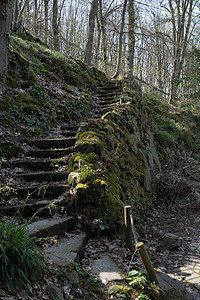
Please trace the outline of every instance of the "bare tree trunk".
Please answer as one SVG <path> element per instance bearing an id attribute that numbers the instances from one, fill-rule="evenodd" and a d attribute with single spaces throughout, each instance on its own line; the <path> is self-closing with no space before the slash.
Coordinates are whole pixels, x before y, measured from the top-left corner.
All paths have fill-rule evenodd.
<path id="1" fill-rule="evenodd" d="M 20 32 L 22 31 L 22 19 L 23 13 L 25 9 L 28 2 L 28 0 L 25 0 L 23 5 L 20 10 L 19 13 L 18 13 L 17 8 L 17 0 L 16 1 L 16 11 L 18 14 L 17 17 L 17 19 L 15 25 L 15 31 Z"/>
<path id="2" fill-rule="evenodd" d="M 107 48 L 106 31 L 106 18 L 103 14 L 102 9 L 102 0 L 99 0 L 99 10 L 101 27 L 102 35 L 102 48 L 104 64 L 104 71 L 107 75 Z"/>
<path id="3" fill-rule="evenodd" d="M 134 58 L 135 42 L 135 13 L 134 4 L 134 0 L 129 0 L 128 8 L 129 18 L 129 22 L 128 39 L 128 46 L 129 44 L 128 51 L 128 77 L 129 79 L 133 79 L 133 62 Z"/>
<path id="4" fill-rule="evenodd" d="M 35 6 L 34 21 L 34 27 L 35 35 L 37 38 L 38 34 L 38 4 L 37 0 L 35 0 Z"/>
<path id="5" fill-rule="evenodd" d="M 10 1 L 8 0 L 1 0 L 0 11 L 0 59 L 0 95 L 1 93 L 2 95 L 6 80 L 6 76 L 8 65 L 8 47 L 9 41 L 10 21 Z"/>
<path id="6" fill-rule="evenodd" d="M 187 47 L 190 36 L 190 31 L 192 19 L 192 14 L 197 4 L 194 0 L 189 0 L 175 1 L 175 5 L 172 0 L 168 0 L 169 6 L 168 10 L 171 14 L 171 20 L 173 31 L 173 70 L 170 83 L 169 102 L 170 103 L 177 97 L 177 93 L 179 84 L 180 77 L 184 62 Z"/>
<path id="7" fill-rule="evenodd" d="M 101 30 L 99 21 L 98 16 L 97 14 L 97 31 L 98 29 L 97 40 L 95 50 L 95 65 L 98 69 L 99 67 L 99 51 L 100 47 L 101 35 Z"/>
<path id="8" fill-rule="evenodd" d="M 59 38 L 58 21 L 58 0 L 53 0 L 53 15 L 52 24 L 53 38 L 53 42 L 54 50 L 59 51 L 60 48 L 59 43 Z"/>
<path id="9" fill-rule="evenodd" d="M 127 4 L 127 0 L 124 0 L 123 8 L 122 13 L 122 19 L 120 29 L 119 38 L 119 42 L 118 57 L 116 70 L 114 75 L 113 78 L 117 78 L 119 76 L 121 64 L 122 52 L 122 42 L 124 26 L 125 16 L 126 8 Z"/>
<path id="10" fill-rule="evenodd" d="M 14 0 L 13 3 L 12 7 L 11 8 L 11 29 L 14 30 L 16 29 L 17 18 L 18 16 L 18 11 L 17 0 Z"/>
<path id="11" fill-rule="evenodd" d="M 44 13 L 45 29 L 44 41 L 47 45 L 48 39 L 47 41 L 48 31 L 48 4 L 49 0 L 44 0 Z"/>
<path id="12" fill-rule="evenodd" d="M 91 8 L 89 18 L 89 26 L 88 37 L 85 54 L 85 58 L 84 61 L 89 65 L 91 65 L 92 53 L 93 41 L 94 37 L 95 21 L 96 16 L 98 7 L 98 0 L 93 0 L 91 6 Z"/>

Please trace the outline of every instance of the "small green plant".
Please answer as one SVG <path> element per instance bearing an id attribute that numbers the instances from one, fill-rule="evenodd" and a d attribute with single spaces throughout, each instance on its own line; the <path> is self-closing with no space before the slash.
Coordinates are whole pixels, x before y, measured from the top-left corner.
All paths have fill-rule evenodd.
<path id="1" fill-rule="evenodd" d="M 1 204 L 12 194 L 13 196 L 16 192 L 16 191 L 13 187 L 8 184 L 10 184 L 12 180 L 10 180 L 7 184 L 2 186 L 0 182 L 0 195 L 1 199 L 0 202 Z"/>
<path id="2" fill-rule="evenodd" d="M 127 282 L 129 286 L 131 286 L 133 289 L 135 294 L 137 294 L 137 296 L 135 299 L 139 300 L 143 300 L 158 299 L 158 298 L 160 294 L 158 287 L 155 284 L 151 283 L 151 282 L 146 272 L 142 270 L 136 271 L 138 270 L 132 270 L 128 275 L 126 279 Z"/>
<path id="3" fill-rule="evenodd" d="M 93 275 L 89 274 L 86 270 L 82 269 L 79 263 L 74 263 L 73 266 L 74 264 L 74 268 L 75 270 L 78 274 L 86 279 L 88 283 L 91 283 L 103 285 L 102 281 L 101 280 L 97 275 Z"/>
<path id="4" fill-rule="evenodd" d="M 100 237 L 100 230 L 104 230 L 109 229 L 109 224 L 106 222 L 100 219 L 94 219 L 93 222 L 93 224 L 97 230 L 98 238 Z"/>
<path id="5" fill-rule="evenodd" d="M 127 279 L 126 279 L 129 285 L 135 288 L 142 289 L 149 288 L 149 283 L 150 283 L 148 278 L 146 272 L 142 271 L 132 270 L 133 271 L 129 272 Z"/>
<path id="6" fill-rule="evenodd" d="M 44 264 L 41 253 L 38 249 L 34 243 L 34 239 L 28 237 L 27 227 L 26 224 L 20 225 L 16 224 L 14 220 L 9 221 L 5 222 L 0 221 L 0 273 L 1 283 L 7 292 L 10 291 L 15 292 L 16 288 L 20 289 L 26 288 L 30 285 L 37 281 L 44 270 Z"/>
<path id="7" fill-rule="evenodd" d="M 32 86 L 31 86 L 29 90 L 30 90 L 30 94 L 35 98 L 39 100 L 44 100 L 46 97 L 43 91 L 42 90 L 40 85 L 36 84 Z"/>

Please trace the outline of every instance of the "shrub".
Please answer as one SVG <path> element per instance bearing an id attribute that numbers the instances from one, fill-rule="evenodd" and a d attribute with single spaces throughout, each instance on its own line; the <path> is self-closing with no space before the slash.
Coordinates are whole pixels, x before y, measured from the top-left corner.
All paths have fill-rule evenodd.
<path id="1" fill-rule="evenodd" d="M 44 269 L 44 265 L 41 253 L 33 242 L 33 238 L 29 238 L 26 224 L 22 225 L 18 225 L 12 220 L 5 222 L 0 221 L 0 274 L 1 282 L 7 292 L 11 291 L 15 292 L 15 288 L 21 289 L 26 288 L 34 282 L 38 280 Z"/>

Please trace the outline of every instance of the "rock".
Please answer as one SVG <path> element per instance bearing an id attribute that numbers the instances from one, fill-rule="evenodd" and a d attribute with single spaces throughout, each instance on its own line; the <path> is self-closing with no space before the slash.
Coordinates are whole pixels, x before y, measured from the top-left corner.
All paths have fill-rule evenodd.
<path id="1" fill-rule="evenodd" d="M 52 300 L 64 300 L 64 297 L 60 289 L 52 284 L 51 283 L 47 285 L 46 290 L 46 291 L 49 295 L 49 299 Z"/>
<path id="2" fill-rule="evenodd" d="M 152 233 L 154 237 L 158 237 L 158 238 L 163 236 L 163 231 L 156 227 L 157 226 L 152 226 Z"/>
<path id="3" fill-rule="evenodd" d="M 165 233 L 161 239 L 161 247 L 165 249 L 170 250 L 179 248 L 182 244 L 182 239 L 178 236 L 174 234 L 170 233 L 166 233 L 166 235 Z"/>
<path id="4" fill-rule="evenodd" d="M 68 183 L 74 185 L 76 183 L 78 183 L 78 181 L 80 173 L 76 172 L 71 172 L 68 176 Z"/>
<path id="5" fill-rule="evenodd" d="M 200 225 L 200 217 L 198 217 L 195 219 L 195 223 L 198 225 Z"/>
<path id="6" fill-rule="evenodd" d="M 71 274 L 71 280 L 72 284 L 76 289 L 79 285 L 79 275 L 78 274 L 74 269 Z"/>

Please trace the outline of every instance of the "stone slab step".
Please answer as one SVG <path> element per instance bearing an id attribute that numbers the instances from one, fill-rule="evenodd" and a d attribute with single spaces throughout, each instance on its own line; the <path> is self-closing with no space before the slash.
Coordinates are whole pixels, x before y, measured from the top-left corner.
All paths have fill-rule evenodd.
<path id="1" fill-rule="evenodd" d="M 172 278 L 168 275 L 162 272 L 161 270 L 157 270 L 157 275 L 159 283 L 159 285 L 164 292 L 163 299 L 169 300 L 176 299 L 189 300 L 193 300 L 197 299 L 194 295 L 188 292 L 185 287 L 183 282 L 176 280 Z M 178 293 L 179 297 L 177 299 L 177 295 Z"/>
<path id="2" fill-rule="evenodd" d="M 120 102 L 120 99 L 118 98 L 113 98 L 110 100 L 102 100 L 98 101 L 98 104 L 103 105 L 112 104 L 118 102 Z"/>
<path id="3" fill-rule="evenodd" d="M 117 86 L 116 87 L 112 86 L 114 87 L 109 87 L 110 86 L 106 87 L 103 88 L 99 89 L 98 88 L 97 94 L 100 95 L 106 94 L 109 93 L 113 93 L 118 92 L 116 93 L 120 92 L 120 93 L 122 92 L 122 88 Z"/>
<path id="4" fill-rule="evenodd" d="M 114 103 L 103 105 L 101 107 L 102 110 L 108 108 L 114 108 L 118 105 L 120 105 L 120 103 L 118 102 L 114 102 Z"/>
<path id="5" fill-rule="evenodd" d="M 61 149 L 52 149 L 38 150 L 34 150 L 28 151 L 27 155 L 34 157 L 47 158 L 47 157 L 54 158 L 63 157 L 73 152 L 73 148 L 63 148 Z"/>
<path id="6" fill-rule="evenodd" d="M 50 171 L 56 168 L 65 164 L 67 164 L 68 160 L 68 157 L 67 157 L 63 159 L 56 158 L 58 159 L 34 159 L 20 160 L 13 162 L 13 164 L 14 166 L 23 168 L 28 170 L 37 171 L 43 170 Z"/>
<path id="7" fill-rule="evenodd" d="M 44 149 L 61 148 L 67 148 L 74 145 L 77 139 L 74 137 L 70 137 L 68 138 L 63 138 L 45 139 L 38 139 L 29 141 L 29 144 L 32 146 L 34 146 L 40 149 Z"/>
<path id="8" fill-rule="evenodd" d="M 65 131 L 63 130 L 69 131 L 73 131 L 77 132 L 79 128 L 79 124 L 62 124 L 61 126 L 61 130 L 62 130 Z"/>
<path id="9" fill-rule="evenodd" d="M 115 107 L 114 106 L 111 106 L 107 107 L 101 109 L 102 114 L 106 114 L 106 113 L 111 111 L 115 109 Z"/>
<path id="10" fill-rule="evenodd" d="M 56 196 L 60 196 L 63 193 L 67 191 L 70 187 L 68 184 L 48 184 L 44 185 L 34 185 L 19 187 L 16 188 L 17 196 L 19 197 L 23 197 L 24 199 L 28 196 L 29 198 L 37 198 L 35 199 L 42 198 L 50 198 L 52 199 L 56 197 Z"/>
<path id="11" fill-rule="evenodd" d="M 79 262 L 81 256 L 82 256 L 84 248 L 85 242 L 85 238 L 86 234 L 84 233 L 80 233 L 82 234 L 75 234 L 74 236 L 67 238 L 62 239 L 59 243 L 58 245 L 55 245 L 45 250 L 45 252 L 47 259 L 59 266 L 66 267 L 73 263 L 74 262 Z"/>
<path id="12" fill-rule="evenodd" d="M 56 235 L 61 236 L 65 234 L 65 232 L 68 232 L 75 229 L 75 221 L 74 217 L 70 216 L 66 216 L 68 217 L 64 217 L 53 219 L 51 218 L 37 221 L 30 224 L 28 226 L 29 237 L 52 237 Z"/>
<path id="13" fill-rule="evenodd" d="M 32 203 L 26 203 L 26 205 L 24 205 L 24 203 L 17 205 L 7 205 L 2 207 L 0 213 L 1 215 L 6 216 L 10 216 L 19 215 L 27 218 L 31 217 L 36 213 L 37 216 L 46 217 L 50 217 L 56 213 L 61 213 L 62 211 L 62 207 L 64 204 L 62 200 L 56 199 L 58 200 L 47 200 L 35 201 Z"/>
<path id="14" fill-rule="evenodd" d="M 120 92 L 111 92 L 103 94 L 98 94 L 98 96 L 100 99 L 105 98 L 106 99 L 110 97 L 115 97 L 120 95 L 123 94 L 119 91 Z"/>
<path id="15" fill-rule="evenodd" d="M 75 137 L 77 133 L 77 131 L 71 131 L 65 130 L 64 132 L 63 130 L 61 134 L 64 136 L 69 137 Z"/>
<path id="16" fill-rule="evenodd" d="M 107 82 L 109 83 L 105 83 L 103 86 L 99 86 L 98 89 L 101 89 L 113 87 L 120 87 L 123 85 L 119 82 Z"/>
<path id="17" fill-rule="evenodd" d="M 108 255 L 104 255 L 104 256 L 98 259 L 94 260 L 93 264 L 91 269 L 92 273 L 96 273 L 104 283 L 105 282 L 116 280 L 121 280 L 122 278 L 122 271 L 118 266 Z"/>
<path id="18" fill-rule="evenodd" d="M 66 179 L 67 179 L 67 173 L 65 172 L 52 171 L 50 172 L 41 172 L 27 173 L 23 173 L 15 175 L 15 178 L 24 181 L 29 182 L 33 181 L 38 182 L 53 182 L 60 181 Z"/>

